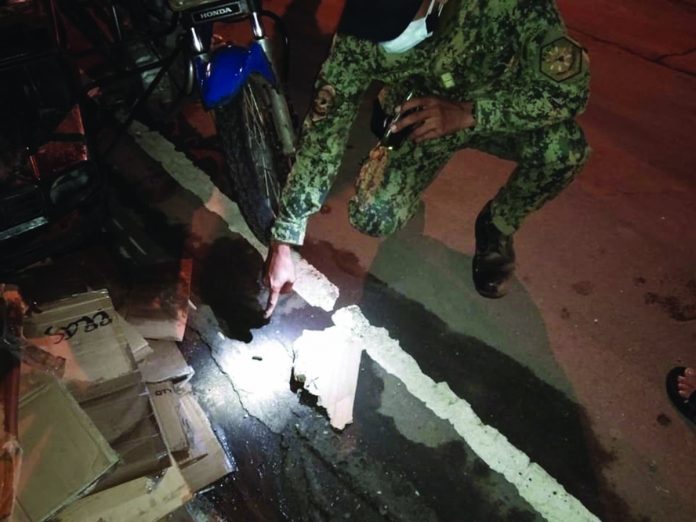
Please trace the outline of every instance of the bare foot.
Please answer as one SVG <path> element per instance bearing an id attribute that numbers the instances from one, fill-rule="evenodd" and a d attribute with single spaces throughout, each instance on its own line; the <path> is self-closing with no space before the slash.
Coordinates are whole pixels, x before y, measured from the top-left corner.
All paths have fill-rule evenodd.
<path id="1" fill-rule="evenodd" d="M 679 393 L 684 399 L 688 399 L 696 390 L 696 369 L 692 368 L 688 368 L 684 371 L 684 375 L 678 377 L 678 387 Z"/>

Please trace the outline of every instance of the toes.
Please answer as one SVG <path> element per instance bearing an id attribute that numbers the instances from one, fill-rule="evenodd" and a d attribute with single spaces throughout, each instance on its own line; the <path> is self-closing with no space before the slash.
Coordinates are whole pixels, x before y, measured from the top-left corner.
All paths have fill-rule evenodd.
<path id="1" fill-rule="evenodd" d="M 678 377 L 678 382 L 689 383 L 692 387 L 696 388 L 696 370 L 692 368 L 687 368 L 684 373 L 684 376 Z"/>
<path id="2" fill-rule="evenodd" d="M 681 396 L 685 398 L 689 398 L 696 390 L 696 386 L 693 385 L 684 381 L 677 383 L 678 392 Z"/>
<path id="3" fill-rule="evenodd" d="M 689 391 L 683 390 L 679 390 L 679 394 L 683 399 L 687 400 L 690 398 L 691 394 Z"/>

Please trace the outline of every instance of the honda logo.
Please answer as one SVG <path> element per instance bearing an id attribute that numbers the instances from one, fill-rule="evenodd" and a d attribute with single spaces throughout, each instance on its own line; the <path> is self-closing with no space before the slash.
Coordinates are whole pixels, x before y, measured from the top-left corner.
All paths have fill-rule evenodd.
<path id="1" fill-rule="evenodd" d="M 230 7 L 225 7 L 209 11 L 200 13 L 200 17 L 203 19 L 208 19 L 216 16 L 223 15 L 230 15 L 235 14 Z"/>
<path id="2" fill-rule="evenodd" d="M 193 19 L 195 23 L 200 23 L 215 20 L 221 18 L 237 15 L 243 12 L 242 2 L 234 2 L 206 10 L 202 10 L 193 13 Z"/>

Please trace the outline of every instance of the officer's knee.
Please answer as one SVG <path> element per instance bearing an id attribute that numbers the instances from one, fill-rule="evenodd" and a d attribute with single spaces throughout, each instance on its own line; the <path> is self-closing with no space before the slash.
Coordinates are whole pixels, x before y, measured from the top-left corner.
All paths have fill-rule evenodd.
<path id="1" fill-rule="evenodd" d="M 567 153 L 563 155 L 563 160 L 562 164 L 569 170 L 573 170 L 577 171 L 585 165 L 589 158 L 591 150 L 584 136 L 570 147 L 569 146 Z"/>
<path id="2" fill-rule="evenodd" d="M 580 127 L 573 121 L 546 131 L 549 133 L 538 144 L 536 149 L 527 154 L 524 163 L 530 166 L 540 167 L 546 170 L 578 172 L 588 160 L 591 150 Z"/>
<path id="3" fill-rule="evenodd" d="M 361 205 L 352 199 L 349 203 L 349 220 L 352 226 L 360 232 L 373 237 L 382 237 L 390 235 L 397 231 L 403 225 L 404 220 L 399 217 L 393 206 L 380 202 L 372 203 L 368 205 Z"/>

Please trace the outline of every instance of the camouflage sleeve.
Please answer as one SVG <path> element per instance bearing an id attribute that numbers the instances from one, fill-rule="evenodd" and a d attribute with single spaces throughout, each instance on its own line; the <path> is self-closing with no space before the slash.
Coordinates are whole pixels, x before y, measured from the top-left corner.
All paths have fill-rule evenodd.
<path id="1" fill-rule="evenodd" d="M 500 85 L 491 95 L 474 100 L 474 113 L 477 129 L 482 132 L 514 132 L 539 128 L 572 118 L 584 110 L 589 96 L 589 60 L 586 52 L 581 46 L 568 37 L 557 13 L 543 17 L 528 17 L 526 27 L 522 32 L 523 44 L 520 59 L 520 73 L 515 85 Z"/>
<path id="2" fill-rule="evenodd" d="M 271 232 L 273 240 L 294 244 L 303 244 L 308 217 L 318 211 L 335 179 L 342 159 L 351 125 L 357 114 L 362 97 L 372 78 L 374 45 L 348 36 L 337 35 L 328 58 L 323 65 L 316 83 L 313 104 L 305 119 L 295 162 L 281 197 L 281 208 Z"/>

